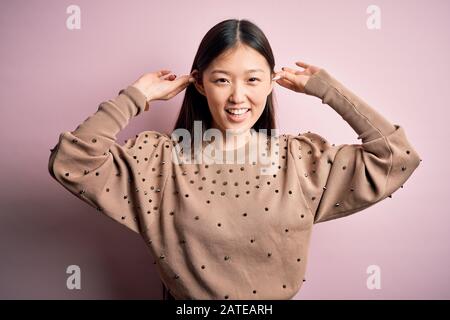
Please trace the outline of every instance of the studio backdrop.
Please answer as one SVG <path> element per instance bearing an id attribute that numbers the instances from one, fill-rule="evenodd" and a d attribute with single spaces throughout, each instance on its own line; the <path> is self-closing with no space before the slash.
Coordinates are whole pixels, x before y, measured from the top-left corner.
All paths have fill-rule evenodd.
<path id="1" fill-rule="evenodd" d="M 146 0 L 85 1 L 20 0 L 0 2 L 1 135 L 3 144 L 1 160 L 0 227 L 0 299 L 163 299 L 163 287 L 157 267 L 158 258 L 141 236 L 72 194 L 52 177 L 49 162 L 53 149 L 60 141 L 62 132 L 71 132 L 96 112 L 101 103 L 112 99 L 146 73 L 167 69 L 180 76 L 189 74 L 198 48 L 205 33 L 216 24 L 227 19 L 247 19 L 261 28 L 270 43 L 275 61 L 275 72 L 284 67 L 302 70 L 295 62 L 302 61 L 321 68 L 369 105 L 391 123 L 401 126 L 420 163 L 403 185 L 385 199 L 357 213 L 314 225 L 307 256 L 308 261 L 301 289 L 292 299 L 450 299 L 450 207 L 448 199 L 449 168 L 446 164 L 449 133 L 447 96 L 450 67 L 450 3 L 446 1 L 361 1 L 357 0 L 333 1 L 204 1 Z M 277 126 L 281 134 L 299 135 L 315 133 L 326 139 L 330 146 L 361 144 L 355 131 L 326 101 L 275 84 L 273 89 Z M 124 147 L 127 142 L 146 130 L 170 134 L 179 114 L 185 90 L 172 99 L 152 101 L 149 110 L 135 115 L 117 136 L 117 144 Z"/>

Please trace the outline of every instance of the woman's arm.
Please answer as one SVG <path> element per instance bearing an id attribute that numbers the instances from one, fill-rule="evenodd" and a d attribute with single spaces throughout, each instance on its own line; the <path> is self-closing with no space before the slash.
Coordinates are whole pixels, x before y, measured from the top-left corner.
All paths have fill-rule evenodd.
<path id="1" fill-rule="evenodd" d="M 93 207 L 137 233 L 145 231 L 148 224 L 157 217 L 166 180 L 171 173 L 172 148 L 173 144 L 169 136 L 155 131 L 145 131 L 126 141 L 125 145 L 119 145 L 116 140 L 116 135 L 127 126 L 131 119 L 149 108 L 148 102 L 155 100 L 168 100 L 183 90 L 189 83 L 189 75 L 183 75 L 177 79 L 169 70 L 161 70 L 157 72 L 146 73 L 131 85 L 120 91 L 117 97 L 101 103 L 97 112 L 88 118 L 73 131 L 60 133 L 59 142 L 50 155 L 48 168 L 51 176 L 72 193 Z"/>
<path id="2" fill-rule="evenodd" d="M 148 219 L 144 213 L 148 211 L 153 212 L 158 206 L 160 196 L 155 190 L 161 190 L 168 173 L 169 166 L 163 167 L 159 165 L 161 160 L 170 158 L 169 149 L 164 148 L 164 142 L 169 141 L 168 137 L 153 131 L 145 131 L 133 138 L 127 140 L 125 145 L 119 145 L 116 141 L 116 135 L 127 126 L 130 120 L 142 112 L 146 105 L 146 99 L 139 90 L 129 85 L 126 89 L 120 91 L 116 98 L 101 103 L 97 111 L 71 132 L 67 131 L 60 134 L 59 141 L 50 156 L 48 168 L 52 177 L 73 194 L 86 203 L 135 232 L 140 233 L 141 224 L 146 224 Z M 150 175 L 139 175 L 140 170 L 144 166 L 151 166 L 158 169 Z M 140 208 L 140 203 L 144 203 L 143 198 L 148 191 L 152 203 L 147 202 L 145 207 Z M 146 186 L 141 179 L 145 177 L 154 188 L 153 190 Z"/>
<path id="3" fill-rule="evenodd" d="M 388 135 L 395 131 L 395 126 L 388 121 L 379 113 L 328 73 L 325 69 L 320 69 L 318 72 L 311 76 L 305 87 L 305 93 L 309 95 L 315 96 L 321 99 L 323 104 L 327 104 L 335 110 L 354 130 L 358 134 L 358 138 L 364 143 L 377 138 Z"/>
<path id="4" fill-rule="evenodd" d="M 326 221 L 346 216 L 368 207 L 384 199 L 400 188 L 418 166 L 421 160 L 418 154 L 409 142 L 402 126 L 392 124 L 374 109 L 335 79 L 325 69 L 321 69 L 306 82 L 305 89 L 306 94 L 316 96 L 335 110 L 356 131 L 363 144 L 354 144 L 330 145 L 327 140 L 315 133 L 305 133 L 298 136 L 290 136 L 289 146 L 290 156 L 295 165 L 305 197 L 314 216 L 314 223 Z"/>

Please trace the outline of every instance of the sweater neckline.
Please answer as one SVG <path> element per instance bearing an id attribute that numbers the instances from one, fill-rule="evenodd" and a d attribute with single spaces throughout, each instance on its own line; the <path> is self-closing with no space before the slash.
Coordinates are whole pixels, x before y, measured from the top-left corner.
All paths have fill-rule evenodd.
<path id="1" fill-rule="evenodd" d="M 218 156 L 220 154 L 222 155 L 221 160 L 223 164 L 227 164 L 228 161 L 233 161 L 228 164 L 239 163 L 241 162 L 236 162 L 237 159 L 244 157 L 244 161 L 248 161 L 248 159 L 250 152 L 250 148 L 255 144 L 257 144 L 258 139 L 256 138 L 260 135 L 252 130 L 250 130 L 250 137 L 247 142 L 243 145 L 237 148 L 231 149 L 226 150 L 221 148 L 216 148 L 210 145 L 205 146 L 203 150 L 203 162 L 205 159 L 210 162 L 214 162 L 219 161 Z M 208 152 L 205 152 L 205 150 L 208 146 L 210 148 Z M 211 152 L 213 156 L 211 158 L 210 153 Z"/>

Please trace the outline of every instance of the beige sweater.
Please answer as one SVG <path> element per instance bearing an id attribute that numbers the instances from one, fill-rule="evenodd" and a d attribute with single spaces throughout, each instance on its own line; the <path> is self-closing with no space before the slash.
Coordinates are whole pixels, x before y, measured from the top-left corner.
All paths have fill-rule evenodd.
<path id="1" fill-rule="evenodd" d="M 260 163 L 230 164 L 175 164 L 171 155 L 180 153 L 169 135 L 152 131 L 144 131 L 121 146 L 116 140 L 116 135 L 127 126 L 131 118 L 142 113 L 145 106 L 145 98 L 139 90 L 132 86 L 120 91 L 116 98 L 101 103 L 97 112 L 88 118 L 73 131 L 62 132 L 49 160 L 49 173 L 64 187 L 79 198 L 109 217 L 140 234 L 151 250 L 161 279 L 176 299 L 289 299 L 297 293 L 302 285 L 307 264 L 309 242 L 313 224 L 343 217 L 362 210 L 388 197 L 403 185 L 422 160 L 407 139 L 403 127 L 392 124 L 334 78 L 326 70 L 322 69 L 311 77 L 306 86 L 306 94 L 316 96 L 335 110 L 355 131 L 363 144 L 332 145 L 319 135 L 311 132 L 296 135 L 286 134 L 279 136 L 278 171 L 273 174 L 261 174 Z"/>

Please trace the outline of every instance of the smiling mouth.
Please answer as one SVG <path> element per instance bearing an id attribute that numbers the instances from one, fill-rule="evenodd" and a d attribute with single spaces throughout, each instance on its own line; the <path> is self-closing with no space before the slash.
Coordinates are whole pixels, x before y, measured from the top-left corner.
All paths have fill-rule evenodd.
<path id="1" fill-rule="evenodd" d="M 228 114 L 235 115 L 241 115 L 246 113 L 251 109 L 249 108 L 229 108 L 225 110 Z"/>
<path id="2" fill-rule="evenodd" d="M 228 121 L 236 123 L 240 123 L 244 121 L 245 121 L 251 117 L 250 112 L 251 108 L 228 108 L 225 110 L 227 114 L 226 116 Z"/>

